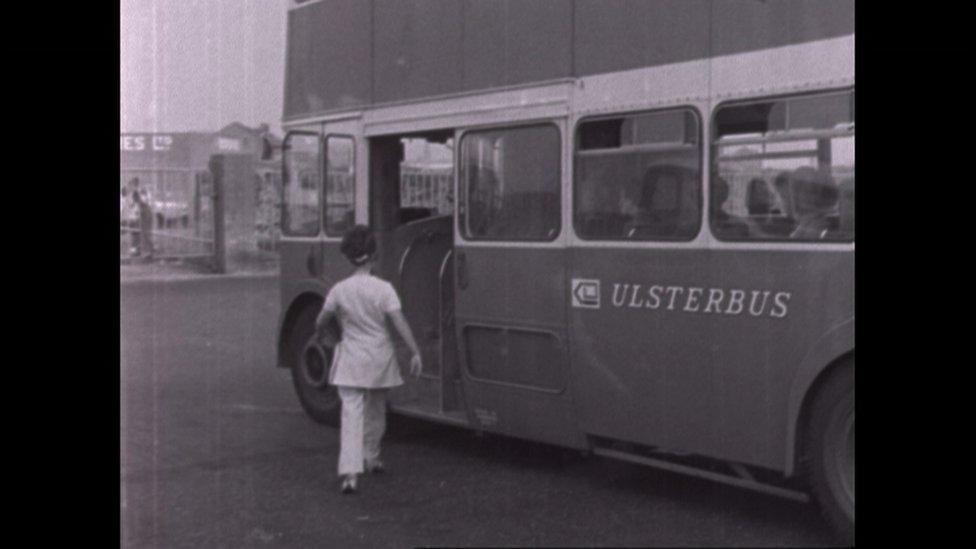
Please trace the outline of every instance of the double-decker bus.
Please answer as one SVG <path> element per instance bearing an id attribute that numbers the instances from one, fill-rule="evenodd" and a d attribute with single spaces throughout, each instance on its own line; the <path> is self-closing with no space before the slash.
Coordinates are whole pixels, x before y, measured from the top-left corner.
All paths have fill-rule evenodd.
<path id="1" fill-rule="evenodd" d="M 854 53 L 852 0 L 539 1 L 293 0 L 288 16 L 281 256 L 279 366 L 290 369 L 301 405 L 317 421 L 336 424 L 339 399 L 327 382 L 331 345 L 313 339 L 313 321 L 329 288 L 352 270 L 338 250 L 342 234 L 355 223 L 368 224 L 378 236 L 377 275 L 394 283 L 423 352 L 424 372 L 390 394 L 392 412 L 591 452 L 801 500 L 814 498 L 841 533 L 852 534 L 854 516 Z"/>

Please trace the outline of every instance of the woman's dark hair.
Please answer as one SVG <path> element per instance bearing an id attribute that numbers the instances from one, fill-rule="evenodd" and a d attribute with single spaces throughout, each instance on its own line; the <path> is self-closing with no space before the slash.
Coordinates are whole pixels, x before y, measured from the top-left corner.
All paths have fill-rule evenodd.
<path id="1" fill-rule="evenodd" d="M 340 250 L 354 266 L 359 266 L 365 264 L 373 255 L 376 250 L 376 243 L 375 238 L 372 232 L 367 226 L 361 225 L 356 225 L 347 232 L 344 236 L 340 246 Z"/>

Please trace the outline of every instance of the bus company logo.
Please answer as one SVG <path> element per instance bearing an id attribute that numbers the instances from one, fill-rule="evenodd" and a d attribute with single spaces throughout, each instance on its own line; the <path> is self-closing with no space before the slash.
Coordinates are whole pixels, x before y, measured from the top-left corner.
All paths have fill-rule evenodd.
<path id="1" fill-rule="evenodd" d="M 599 309 L 601 304 L 600 281 L 595 279 L 579 279 L 573 278 L 571 286 L 571 298 L 573 307 Z"/>
<path id="2" fill-rule="evenodd" d="M 612 282 L 608 307 L 616 309 L 625 308 L 703 314 L 715 314 L 733 316 L 746 315 L 756 317 L 766 316 L 774 318 L 785 318 L 788 314 L 792 292 L 757 289 L 700 287 L 678 285 L 627 283 Z M 571 303 L 574 308 L 601 309 L 601 281 L 597 279 L 581 279 L 573 278 L 571 286 Z"/>
<path id="3" fill-rule="evenodd" d="M 792 292 L 753 289 L 701 287 L 658 284 L 616 283 L 612 284 L 610 304 L 613 308 L 629 308 L 672 311 L 701 314 L 715 314 L 735 316 L 747 314 L 754 317 L 767 316 L 774 318 L 783 318 L 787 316 Z"/>

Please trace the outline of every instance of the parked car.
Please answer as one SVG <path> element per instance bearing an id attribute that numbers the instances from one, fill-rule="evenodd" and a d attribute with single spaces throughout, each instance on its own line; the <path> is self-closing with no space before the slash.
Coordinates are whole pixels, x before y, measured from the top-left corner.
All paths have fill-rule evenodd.
<path id="1" fill-rule="evenodd" d="M 169 196 L 164 196 L 151 200 L 152 207 L 156 220 L 156 227 L 160 229 L 175 228 L 180 227 L 185 228 L 189 227 L 190 209 L 188 202 L 184 200 L 179 200 Z"/>

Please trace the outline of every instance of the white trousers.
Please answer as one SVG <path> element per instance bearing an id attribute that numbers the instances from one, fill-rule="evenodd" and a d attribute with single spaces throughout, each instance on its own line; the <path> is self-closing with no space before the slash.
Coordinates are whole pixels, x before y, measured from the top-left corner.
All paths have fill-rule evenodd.
<path id="1" fill-rule="evenodd" d="M 338 464 L 338 475 L 361 474 L 364 469 L 364 461 L 375 462 L 380 458 L 380 445 L 386 424 L 386 393 L 389 389 L 370 389 L 338 386 L 337 389 L 342 402 L 340 437 L 340 448 Z"/>

